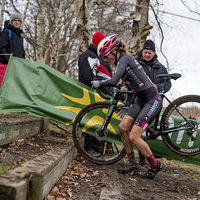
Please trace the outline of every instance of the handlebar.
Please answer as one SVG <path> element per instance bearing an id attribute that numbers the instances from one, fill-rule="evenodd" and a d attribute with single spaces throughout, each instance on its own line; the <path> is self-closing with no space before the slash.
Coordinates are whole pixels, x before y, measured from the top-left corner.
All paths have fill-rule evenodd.
<path id="1" fill-rule="evenodd" d="M 110 100 L 110 97 L 108 97 L 102 94 L 101 89 L 102 88 L 98 88 L 97 91 L 98 94 L 103 98 L 107 100 Z"/>
<path id="2" fill-rule="evenodd" d="M 113 91 L 111 93 L 111 90 L 109 95 L 115 98 L 116 98 L 116 94 L 117 96 L 117 99 L 122 101 L 124 103 L 125 102 L 125 98 L 121 92 L 117 92 L 117 94 Z M 101 87 L 97 89 L 97 93 L 103 98 L 107 100 L 110 100 L 111 98 L 107 96 L 106 96 L 102 93 L 108 94 L 106 93 L 105 93 L 103 89 L 106 89 L 103 87 Z M 115 87 L 120 90 L 121 88 L 121 84 L 119 84 Z"/>

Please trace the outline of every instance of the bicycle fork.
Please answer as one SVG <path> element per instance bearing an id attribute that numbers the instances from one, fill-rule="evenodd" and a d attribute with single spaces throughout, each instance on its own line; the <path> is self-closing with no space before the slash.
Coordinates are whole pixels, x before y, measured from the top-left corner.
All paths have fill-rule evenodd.
<path id="1" fill-rule="evenodd" d="M 112 118 L 112 115 L 114 111 L 115 105 L 116 107 L 117 102 L 114 98 L 113 100 L 107 114 L 106 113 L 106 117 L 99 133 L 97 134 L 101 137 L 102 137 L 106 135 L 107 129 L 109 123 L 111 118 Z"/>

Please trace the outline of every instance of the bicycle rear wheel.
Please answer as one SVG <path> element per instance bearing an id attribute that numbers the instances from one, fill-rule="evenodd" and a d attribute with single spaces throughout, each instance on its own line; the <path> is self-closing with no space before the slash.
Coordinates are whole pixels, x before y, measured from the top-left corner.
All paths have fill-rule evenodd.
<path id="1" fill-rule="evenodd" d="M 173 151 L 178 154 L 186 156 L 190 156 L 200 154 L 200 96 L 196 95 L 187 95 L 177 99 L 172 102 L 174 105 L 180 112 L 186 118 L 194 125 L 194 128 L 191 128 L 187 130 L 180 130 L 179 127 L 184 127 L 188 128 L 190 126 L 188 122 L 186 122 L 182 116 L 177 112 L 171 104 L 166 108 L 163 114 L 161 121 L 161 131 L 163 131 L 172 128 L 177 127 L 177 131 L 169 133 L 170 134 L 165 134 L 162 136 L 163 140 L 168 147 Z M 192 135 L 195 139 L 193 142 Z"/>
<path id="2" fill-rule="evenodd" d="M 118 110 L 119 109 L 115 108 L 112 119 L 111 119 L 107 129 L 105 132 L 106 135 L 102 137 L 98 135 L 103 124 L 111 104 L 104 102 L 96 102 L 87 106 L 79 112 L 75 120 L 72 133 L 73 135 L 73 140 L 77 149 L 82 156 L 91 162 L 98 164 L 111 164 L 116 162 L 122 159 L 126 154 L 125 149 L 119 143 L 115 142 L 117 140 L 112 140 L 113 137 L 117 137 L 112 125 L 110 125 L 114 123 L 118 125 L 119 121 L 119 117 L 116 117 Z M 92 145 L 92 151 L 85 150 L 85 146 Z M 92 139 L 87 139 L 88 134 L 93 135 Z M 112 137 L 109 137 L 111 133 Z"/>

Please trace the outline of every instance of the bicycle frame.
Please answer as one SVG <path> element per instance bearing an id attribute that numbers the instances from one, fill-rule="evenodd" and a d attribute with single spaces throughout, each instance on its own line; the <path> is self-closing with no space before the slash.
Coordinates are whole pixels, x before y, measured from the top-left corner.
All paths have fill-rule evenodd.
<path id="1" fill-rule="evenodd" d="M 81 155 L 90 161 L 97 164 L 112 164 L 122 159 L 126 155 L 126 151 L 124 147 L 123 148 L 119 147 L 118 138 L 120 141 L 119 134 L 116 129 L 120 121 L 117 115 L 120 110 L 121 102 L 125 103 L 125 99 L 123 94 L 133 94 L 133 91 L 122 90 L 120 84 L 113 90 L 111 90 L 110 96 L 104 96 L 98 88 L 97 91 L 102 98 L 109 100 L 109 102 L 93 102 L 82 109 L 75 119 L 72 132 L 73 132 L 73 139 L 76 146 Z M 166 99 L 168 105 L 164 111 L 159 113 L 158 114 L 151 125 L 147 129 L 145 133 L 147 135 L 142 135 L 143 140 L 153 140 L 161 136 L 163 141 L 167 147 L 175 153 L 184 156 L 191 156 L 200 154 L 200 140 L 199 136 L 200 132 L 200 95 L 187 95 L 179 97 L 171 102 L 165 95 L 165 86 L 163 90 L 160 94 L 163 100 Z M 93 135 L 98 144 L 93 143 L 95 147 L 98 151 L 99 145 L 100 140 L 104 146 L 100 149 L 97 156 L 85 150 L 85 144 L 90 144 L 90 140 L 87 141 L 86 134 Z M 159 78 L 163 78 L 166 80 L 171 79 L 175 80 L 182 76 L 179 74 L 159 74 Z"/>
<path id="2" fill-rule="evenodd" d="M 187 118 L 186 119 L 183 115 L 176 107 L 165 95 L 165 90 L 163 90 L 160 94 L 162 98 L 162 99 L 166 99 L 180 115 L 185 121 L 185 122 L 189 124 L 191 126 L 186 127 L 181 125 L 171 128 L 166 129 L 168 130 L 161 131 L 161 130 L 157 128 L 161 111 L 160 111 L 155 119 L 154 125 L 152 129 L 150 126 L 149 126 L 146 131 L 146 137 L 142 139 L 144 139 L 146 141 L 150 139 L 155 139 L 159 136 L 170 133 L 183 130 L 188 130 L 195 127 L 194 126 Z M 99 135 L 101 136 L 101 137 L 105 135 L 105 130 L 106 130 L 111 118 L 115 108 L 117 105 L 119 100 L 118 96 L 121 94 L 125 94 L 130 93 L 128 94 L 133 94 L 133 91 L 123 90 L 119 89 L 121 85 L 118 85 L 117 88 L 114 89 L 114 97 L 111 103 L 111 105 L 109 109 L 105 119 L 102 128 L 101 126 L 101 131 Z M 150 135 L 147 134 L 150 133 Z M 194 139 L 195 141 L 195 138 Z"/>
<path id="3" fill-rule="evenodd" d="M 150 125 L 147 129 L 147 134 L 149 131 L 150 135 L 145 137 L 144 140 L 146 141 L 150 139 L 155 139 L 159 136 L 166 134 L 168 134 L 174 132 L 184 130 L 188 130 L 192 128 L 190 127 L 194 128 L 194 126 L 188 119 L 183 116 L 183 115 L 176 107 L 166 96 L 164 93 L 164 91 L 163 90 L 160 94 L 162 98 L 162 99 L 166 99 L 168 102 L 168 103 L 172 105 L 173 107 L 180 115 L 190 126 L 186 127 L 181 125 L 171 128 L 169 128 L 166 130 L 162 131 L 159 129 L 157 129 L 160 115 L 161 112 L 160 111 L 155 119 L 155 122 L 153 128 L 151 128 Z"/>

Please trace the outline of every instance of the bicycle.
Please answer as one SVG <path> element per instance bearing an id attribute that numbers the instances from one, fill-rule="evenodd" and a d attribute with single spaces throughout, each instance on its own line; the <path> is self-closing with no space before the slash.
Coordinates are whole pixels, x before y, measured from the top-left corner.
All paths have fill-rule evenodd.
<path id="1" fill-rule="evenodd" d="M 77 149 L 82 156 L 91 162 L 98 164 L 112 164 L 122 159 L 126 154 L 125 148 L 118 143 L 115 133 L 116 128 L 114 126 L 118 125 L 120 121 L 117 114 L 121 108 L 117 105 L 122 98 L 122 94 L 131 93 L 133 91 L 121 90 L 121 85 L 118 85 L 114 90 L 114 94 L 111 103 L 107 102 L 96 102 L 89 105 L 82 109 L 77 116 L 74 122 L 73 129 L 73 140 Z M 162 98 L 167 100 L 169 104 L 164 110 L 164 112 L 161 111 L 146 131 L 146 136 L 142 139 L 146 140 L 154 140 L 160 136 L 161 136 L 166 146 L 174 152 L 180 155 L 189 156 L 200 154 L 200 132 L 199 128 L 200 116 L 200 96 L 196 95 L 187 95 L 178 98 L 172 102 L 165 96 L 165 86 L 164 87 L 161 93 Z M 86 132 L 96 137 L 96 138 L 104 143 L 104 148 L 98 150 L 100 152 L 91 154 L 84 150 L 84 133 Z M 181 74 L 173 73 L 175 74 L 161 74 L 156 77 L 161 78 L 165 78 L 165 85 L 167 80 L 170 79 L 176 80 L 181 77 Z M 109 98 L 101 93 L 101 90 L 97 91 L 102 98 L 109 100 Z M 161 117 L 160 126 L 158 126 L 159 122 L 159 117 Z"/>

